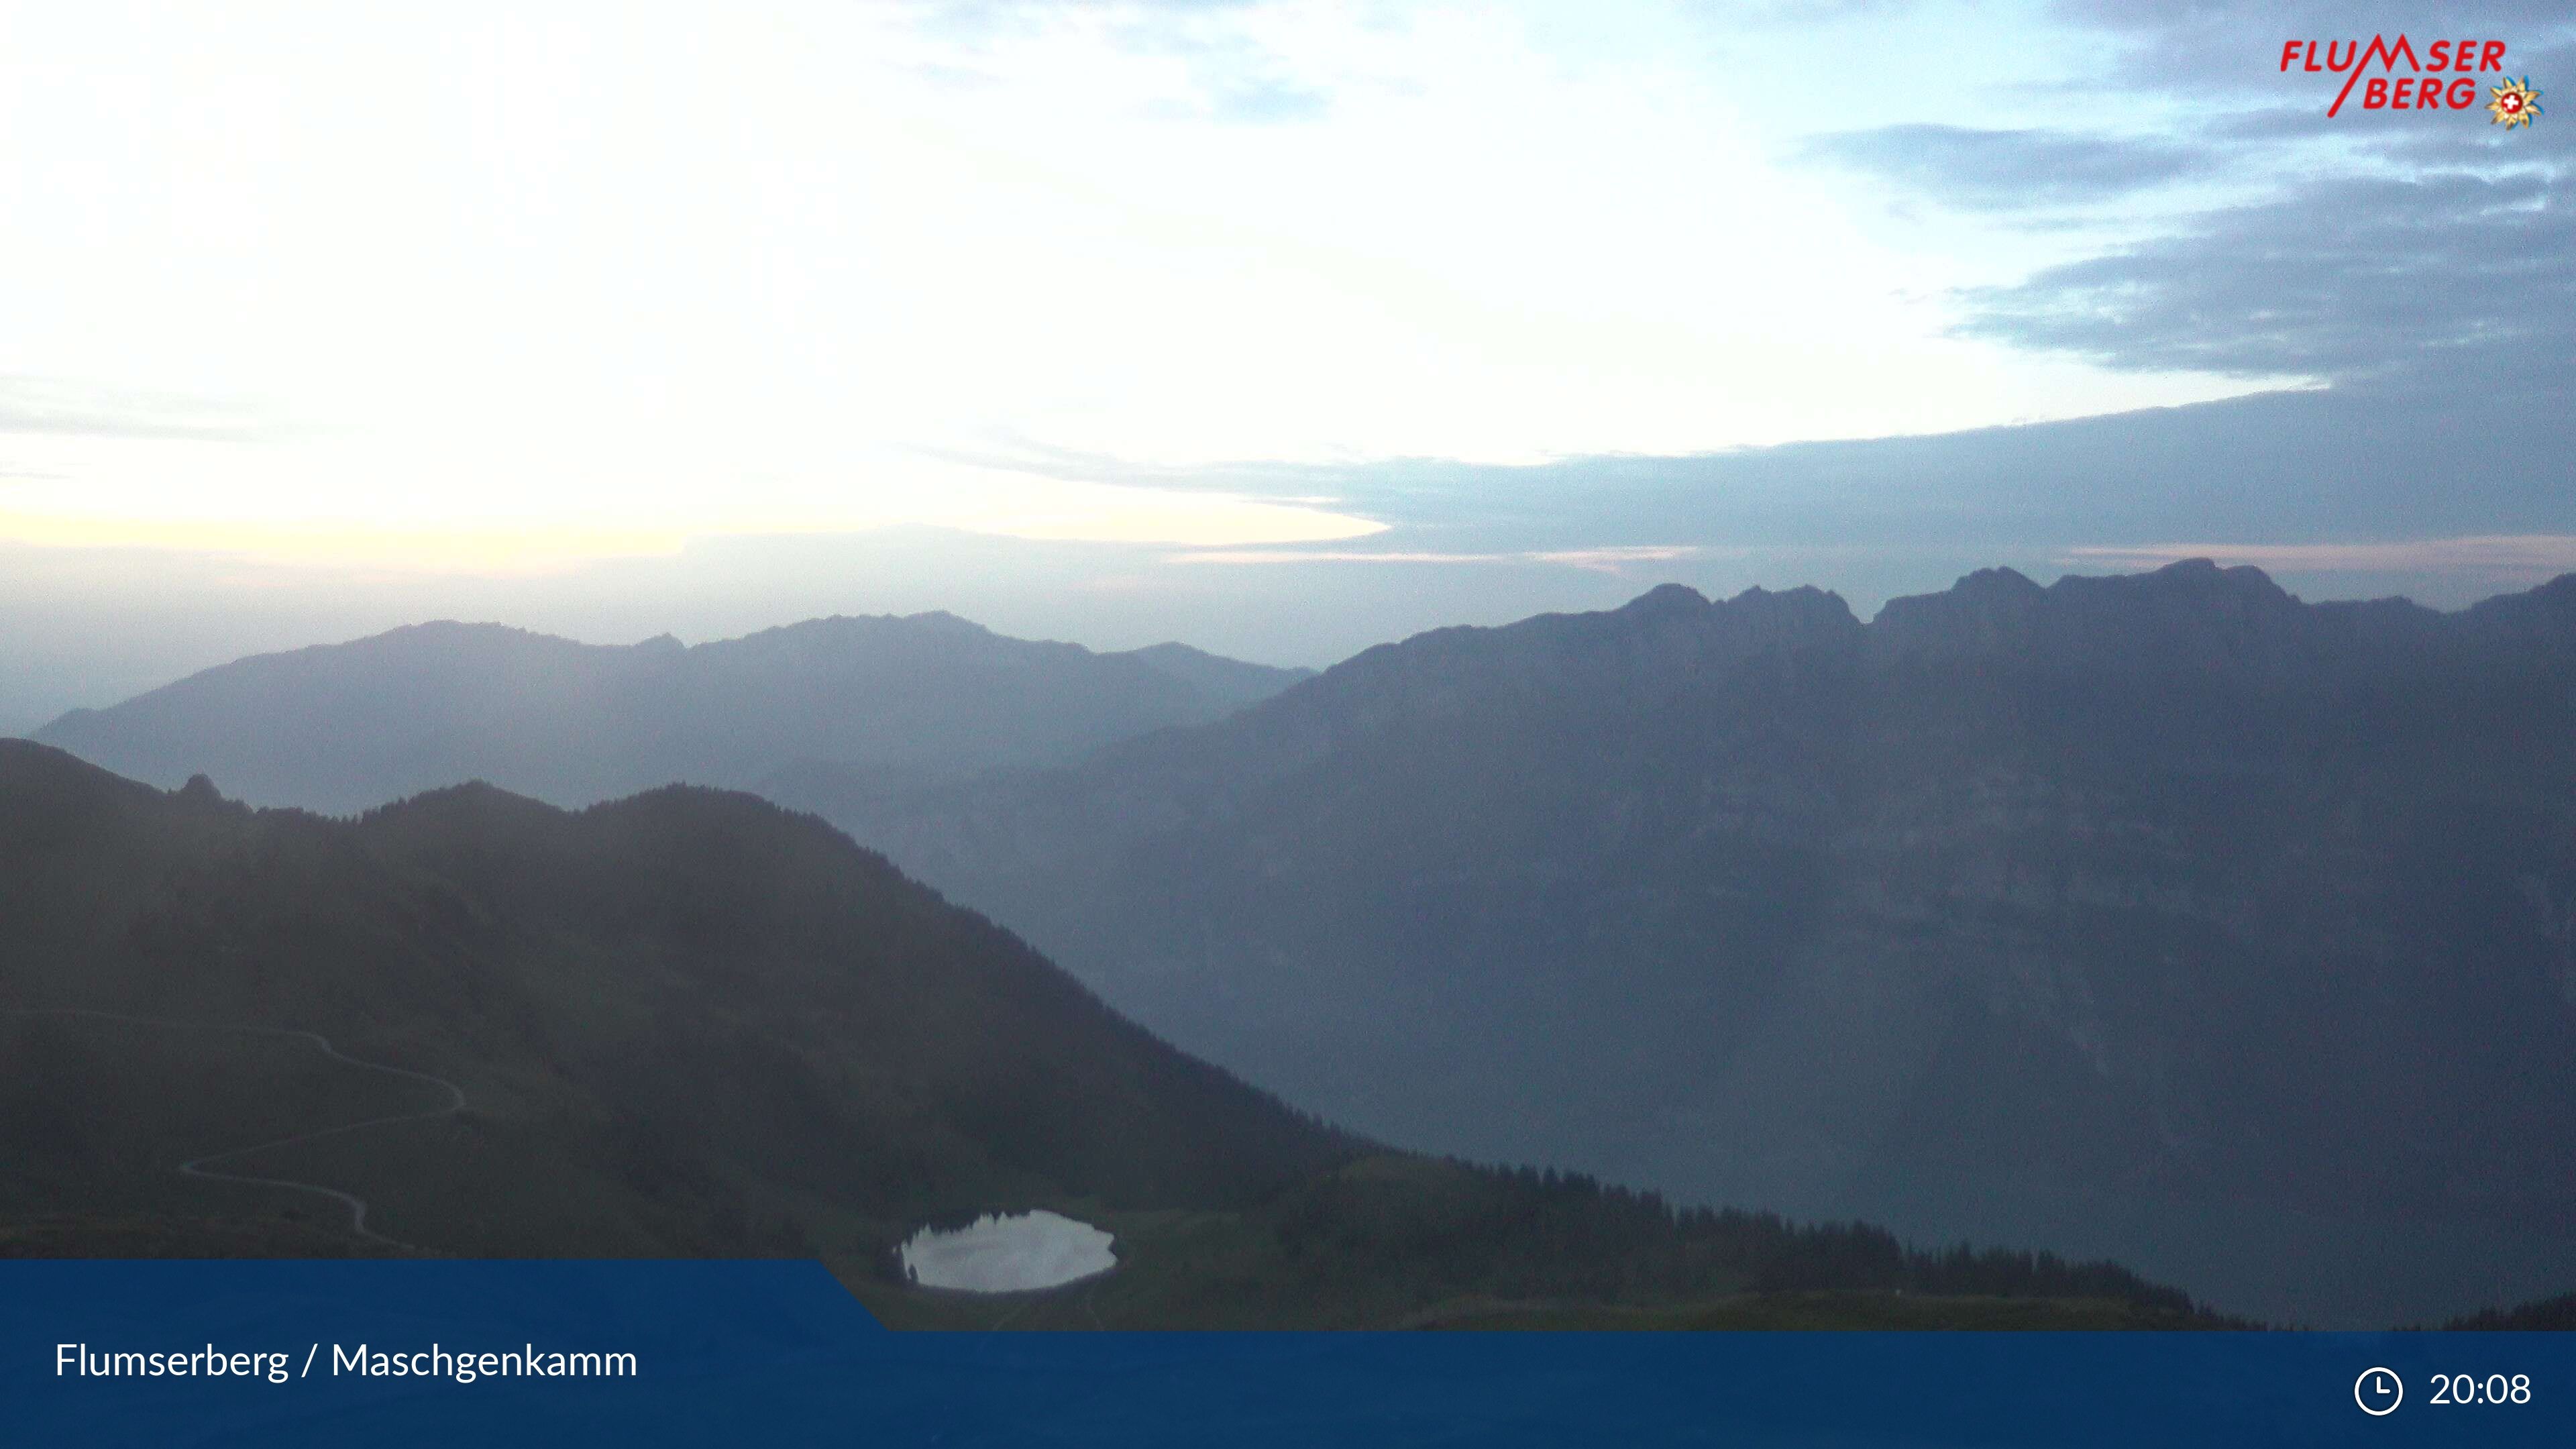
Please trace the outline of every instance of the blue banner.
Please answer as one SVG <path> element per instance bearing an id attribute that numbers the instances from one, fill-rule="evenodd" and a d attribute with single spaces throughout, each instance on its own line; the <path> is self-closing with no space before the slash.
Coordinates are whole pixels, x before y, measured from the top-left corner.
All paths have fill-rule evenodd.
<path id="1" fill-rule="evenodd" d="M 2576 1441 L 2576 1336 L 2537 1334 L 1515 1334 L 920 1334 L 884 1332 L 818 1265 L 786 1262 L 20 1262 L 0 1262 L 0 1443 L 14 1445 L 1225 1445 L 1784 1445 L 2567 1444 Z"/>

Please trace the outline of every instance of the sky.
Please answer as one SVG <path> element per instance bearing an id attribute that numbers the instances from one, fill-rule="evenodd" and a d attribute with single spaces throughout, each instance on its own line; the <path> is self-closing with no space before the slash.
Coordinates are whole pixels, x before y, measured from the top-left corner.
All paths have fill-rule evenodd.
<path id="1" fill-rule="evenodd" d="M 603 641 L 717 637 L 818 614 L 949 609 L 1010 632 L 1121 648 L 1171 637 L 1272 662 L 1318 664 L 1420 628 L 1614 604 L 1657 583 L 1834 587 L 1862 610 L 1993 563 L 2053 578 L 2205 555 L 2262 565 L 2311 598 L 2403 592 L 2446 607 L 2576 569 L 2576 230 L 2569 213 L 2576 28 L 2563 6 L 1780 3 L 1739 5 L 884 4 L 352 7 L 0 6 L 0 676 L 0 731 L 115 699 L 220 660 L 438 617 L 485 618 Z M 2284 41 L 2398 35 L 2505 42 L 2469 111 L 2328 110 L 2340 78 L 2281 69 Z M 2525 75 L 2544 92 L 2537 122 L 2508 131 L 2481 109 L 2494 82 Z"/>

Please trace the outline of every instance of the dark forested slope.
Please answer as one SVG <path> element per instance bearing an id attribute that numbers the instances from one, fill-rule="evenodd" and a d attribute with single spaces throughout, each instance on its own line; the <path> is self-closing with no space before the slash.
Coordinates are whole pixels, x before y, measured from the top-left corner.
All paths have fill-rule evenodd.
<path id="1" fill-rule="evenodd" d="M 230 803 L 202 782 L 164 794 L 29 742 L 0 742 L 0 1152 L 0 1252 L 138 1253 L 811 1254 L 825 1258 L 896 1323 L 1352 1325 L 1471 1320 L 1496 1311 L 1718 1313 L 1724 1322 L 1912 1323 L 1954 1300 L 1965 1321 L 2067 1326 L 2207 1326 L 2185 1297 L 2114 1268 L 2008 1253 L 1926 1255 L 1873 1230 L 1695 1210 L 1583 1178 L 1491 1170 L 1393 1153 L 1320 1124 L 1146 1035 L 1004 931 L 942 901 L 823 824 L 746 796 L 677 787 L 571 813 L 478 785 L 441 790 L 345 822 Z M 1121 1269 L 1077 1294 L 1002 1303 L 904 1288 L 883 1275 L 886 1249 L 918 1225 L 1034 1206 L 1076 1213 L 1118 1234 Z M 183 1175 L 180 1164 L 210 1161 L 268 1186 Z M 372 1238 L 354 1233 L 345 1198 L 366 1202 Z"/>

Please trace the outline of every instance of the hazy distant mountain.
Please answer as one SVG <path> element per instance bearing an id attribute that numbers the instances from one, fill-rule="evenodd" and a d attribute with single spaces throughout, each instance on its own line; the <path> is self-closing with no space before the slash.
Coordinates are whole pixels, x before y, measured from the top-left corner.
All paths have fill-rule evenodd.
<path id="1" fill-rule="evenodd" d="M 1167 644 L 1119 654 L 1003 637 L 951 615 L 821 619 L 689 648 L 666 636 L 631 647 L 594 646 L 489 624 L 430 623 L 343 644 L 250 658 L 205 671 L 107 709 L 72 711 L 35 736 L 123 774 L 171 787 L 200 772 L 252 803 L 347 813 L 430 788 L 480 779 L 560 804 L 584 804 L 679 780 L 824 800 L 1004 766 L 1068 760 L 1093 747 L 1174 724 L 1210 721 L 1306 676 Z"/>
<path id="2" fill-rule="evenodd" d="M 892 1321 L 929 1323 L 1350 1325 L 1443 1320 L 1511 1306 L 1723 1315 L 1723 1322 L 2194 1326 L 2188 1299 L 2106 1266 L 2073 1267 L 2024 1254 L 1924 1256 L 1866 1228 L 1792 1229 L 1775 1218 L 1689 1211 L 1583 1179 L 1478 1170 L 1390 1153 L 1326 1127 L 1149 1037 L 1006 933 L 915 885 L 820 822 L 739 794 L 676 787 L 570 814 L 481 785 L 442 790 L 343 822 L 228 803 L 202 781 L 165 795 L 25 741 L 0 745 L 0 1255 L 415 1252 L 491 1255 L 820 1255 Z M 882 1271 L 887 1249 L 917 1225 L 1041 1206 L 1114 1231 L 1121 1265 L 1107 1281 L 1050 1299 L 991 1303 L 901 1288 Z M 283 1183 L 355 1195 L 386 1242 L 357 1236 L 343 1200 Z M 243 1183 L 180 1172 L 210 1157 Z"/>
<path id="3" fill-rule="evenodd" d="M 1616 611 L 1434 632 L 1368 652 L 1231 719 L 1113 746 L 1081 765 L 848 810 L 842 821 L 924 879 L 1009 924 L 1151 1028 L 1308 1108 L 1411 1147 L 1571 1164 L 1695 1197 L 1890 1220 L 1906 1231 L 2020 1239 L 2118 1255 L 2232 1305 L 2304 1321 L 2428 1320 L 2576 1282 L 2576 728 L 2576 577 L 2448 616 L 2402 602 L 2303 605 L 2256 571 L 2189 563 L 2144 576 L 2037 584 L 1994 570 L 1858 622 L 1833 594 L 1753 591 L 1721 604 L 1666 586 Z"/>

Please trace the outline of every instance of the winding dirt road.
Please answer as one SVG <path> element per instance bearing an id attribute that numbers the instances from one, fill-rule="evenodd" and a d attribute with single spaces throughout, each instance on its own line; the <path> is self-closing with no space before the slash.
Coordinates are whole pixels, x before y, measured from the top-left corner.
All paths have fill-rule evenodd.
<path id="1" fill-rule="evenodd" d="M 383 1116 L 208 1154 L 179 1164 L 176 1170 L 184 1176 L 310 1193 L 334 1200 L 351 1211 L 353 1232 L 369 1240 L 413 1251 L 421 1250 L 368 1227 L 369 1202 L 358 1195 L 321 1184 L 215 1170 L 210 1164 L 273 1149 L 401 1123 L 435 1120 L 458 1114 L 468 1103 L 462 1088 L 445 1078 L 349 1057 L 318 1033 L 303 1030 L 157 1019 L 79 1008 L 23 1008 L 10 1011 L 13 1016 L 91 1019 L 164 1029 L 210 1031 L 294 1039 L 311 1044 L 330 1059 L 352 1067 L 424 1083 L 439 1089 L 448 1097 L 445 1105 L 429 1110 Z"/>

